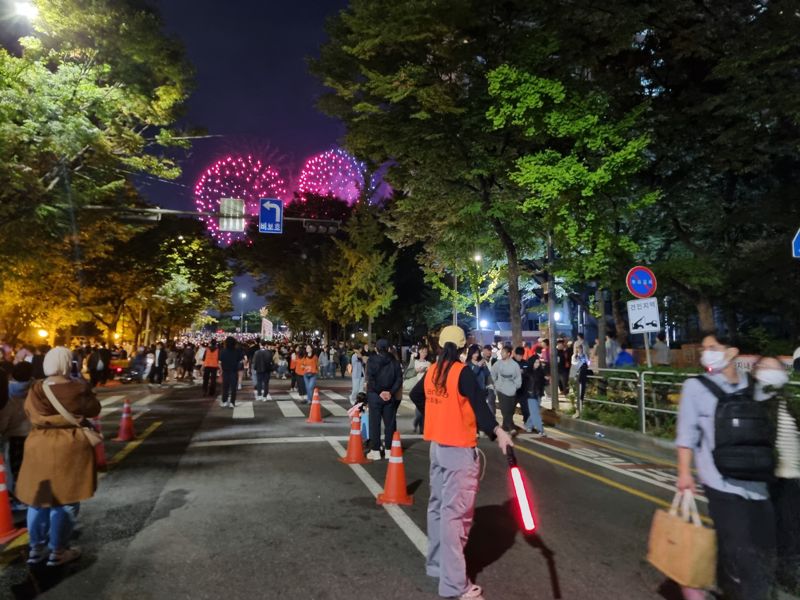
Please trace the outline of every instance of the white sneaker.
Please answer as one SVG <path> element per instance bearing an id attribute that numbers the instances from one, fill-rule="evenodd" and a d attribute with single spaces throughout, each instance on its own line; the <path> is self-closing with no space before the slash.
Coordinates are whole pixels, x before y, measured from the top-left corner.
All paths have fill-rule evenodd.
<path id="1" fill-rule="evenodd" d="M 473 584 L 466 592 L 459 597 L 459 600 L 484 600 L 484 597 L 482 593 L 482 589 L 480 586 Z"/>
<path id="2" fill-rule="evenodd" d="M 370 460 L 377 461 L 381 460 L 381 455 L 380 451 L 376 450 L 372 450 L 367 454 L 366 458 Z"/>

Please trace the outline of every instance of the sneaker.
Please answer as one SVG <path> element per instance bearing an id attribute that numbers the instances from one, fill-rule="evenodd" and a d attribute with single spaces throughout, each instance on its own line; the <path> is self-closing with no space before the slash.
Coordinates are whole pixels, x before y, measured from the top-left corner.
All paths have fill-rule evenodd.
<path id="1" fill-rule="evenodd" d="M 371 450 L 371 451 L 367 453 L 366 458 L 369 460 L 378 461 L 382 460 L 382 455 L 380 451 L 378 450 Z"/>
<path id="2" fill-rule="evenodd" d="M 74 547 L 58 551 L 51 552 L 48 557 L 47 566 L 50 567 L 61 566 L 77 560 L 81 555 L 80 548 Z"/>
<path id="3" fill-rule="evenodd" d="M 238 391 L 242 390 L 242 384 L 238 384 L 237 388 L 237 392 Z"/>
<path id="4" fill-rule="evenodd" d="M 477 585 L 473 584 L 466 592 L 459 597 L 459 600 L 484 600 L 484 598 L 481 587 Z"/>
<path id="5" fill-rule="evenodd" d="M 29 550 L 29 554 L 26 562 L 30 565 L 35 565 L 40 563 L 48 558 L 49 551 L 46 545 L 38 545 L 36 546 L 31 546 Z"/>

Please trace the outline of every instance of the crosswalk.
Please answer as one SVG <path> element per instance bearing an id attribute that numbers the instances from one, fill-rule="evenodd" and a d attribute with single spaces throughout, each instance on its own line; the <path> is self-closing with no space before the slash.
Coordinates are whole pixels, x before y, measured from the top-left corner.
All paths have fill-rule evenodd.
<path id="1" fill-rule="evenodd" d="M 124 395 L 111 395 L 100 400 L 101 407 L 100 419 L 121 411 L 124 405 L 122 401 L 127 397 Z M 131 403 L 132 409 L 134 413 L 134 419 L 137 418 L 137 409 L 144 409 L 139 411 L 139 415 L 149 410 L 148 406 L 165 395 L 165 393 L 146 394 L 144 397 Z"/>

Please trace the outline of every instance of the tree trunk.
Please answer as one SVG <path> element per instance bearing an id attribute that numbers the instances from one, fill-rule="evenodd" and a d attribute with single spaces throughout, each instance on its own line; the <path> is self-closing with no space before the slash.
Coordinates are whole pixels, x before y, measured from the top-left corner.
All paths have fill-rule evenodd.
<path id="1" fill-rule="evenodd" d="M 519 286 L 520 268 L 516 246 L 513 240 L 498 219 L 493 219 L 493 225 L 502 243 L 506 253 L 508 273 L 508 291 L 509 305 L 512 333 L 512 344 L 516 347 L 522 345 L 522 340 L 521 295 Z"/>
<path id="2" fill-rule="evenodd" d="M 370 317 L 368 317 L 368 343 L 372 344 L 372 335 L 373 319 L 370 315 Z"/>
<path id="3" fill-rule="evenodd" d="M 628 326 L 625 320 L 625 315 L 623 314 L 622 307 L 621 290 L 612 290 L 612 312 L 615 323 L 616 338 L 619 345 L 628 342 L 629 333 Z"/>
<path id="4" fill-rule="evenodd" d="M 597 354 L 598 368 L 606 368 L 605 340 L 606 332 L 606 320 L 605 301 L 602 289 L 598 286 L 596 293 L 596 301 L 601 315 L 597 319 L 598 330 L 597 349 Z"/>
<path id="5" fill-rule="evenodd" d="M 700 332 L 703 333 L 715 331 L 715 323 L 713 306 L 710 300 L 707 296 L 700 296 L 695 302 L 698 314 Z"/>

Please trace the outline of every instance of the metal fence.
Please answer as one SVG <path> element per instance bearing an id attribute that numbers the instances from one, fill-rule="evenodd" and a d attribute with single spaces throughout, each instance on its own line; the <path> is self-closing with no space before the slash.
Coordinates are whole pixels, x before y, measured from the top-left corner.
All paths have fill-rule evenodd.
<path id="1" fill-rule="evenodd" d="M 620 369 L 598 369 L 588 376 L 586 398 L 581 402 L 580 394 L 576 393 L 577 418 L 584 418 L 586 405 L 594 405 L 616 411 L 621 427 L 635 428 L 642 433 L 649 433 L 673 438 L 677 420 L 678 408 L 683 382 L 689 377 L 697 376 L 663 371 L 643 371 Z M 800 382 L 790 382 L 790 384 L 800 396 Z"/>

